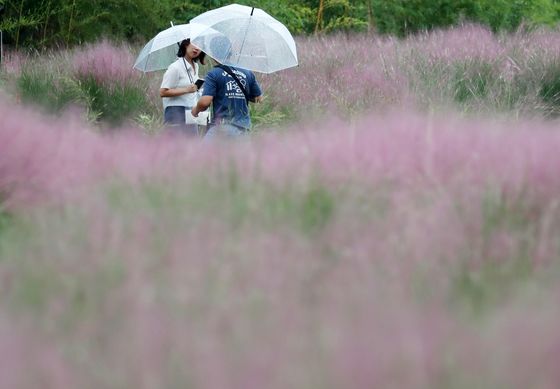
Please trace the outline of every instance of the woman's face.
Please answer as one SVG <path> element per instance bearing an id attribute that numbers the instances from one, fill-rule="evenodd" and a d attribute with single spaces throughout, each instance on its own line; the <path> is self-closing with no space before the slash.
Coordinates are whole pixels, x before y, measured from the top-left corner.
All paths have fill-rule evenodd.
<path id="1" fill-rule="evenodd" d="M 191 59 L 197 58 L 201 51 L 198 47 L 191 43 L 187 46 L 186 55 Z"/>

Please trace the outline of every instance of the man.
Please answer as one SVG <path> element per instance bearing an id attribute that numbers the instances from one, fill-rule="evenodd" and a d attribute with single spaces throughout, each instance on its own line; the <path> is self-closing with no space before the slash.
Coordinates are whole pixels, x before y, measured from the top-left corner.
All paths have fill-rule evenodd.
<path id="1" fill-rule="evenodd" d="M 251 127 L 248 103 L 251 101 L 257 103 L 262 102 L 262 91 L 253 73 L 247 70 L 219 64 L 206 75 L 203 89 L 203 93 L 196 106 L 194 106 L 191 112 L 194 117 L 198 117 L 199 113 L 209 108 L 213 103 L 213 121 L 205 137 L 210 138 L 218 136 L 237 137 L 247 134 Z M 212 38 L 210 45 L 210 52 L 217 53 L 230 52 L 231 44 L 228 39 L 222 36 Z"/>

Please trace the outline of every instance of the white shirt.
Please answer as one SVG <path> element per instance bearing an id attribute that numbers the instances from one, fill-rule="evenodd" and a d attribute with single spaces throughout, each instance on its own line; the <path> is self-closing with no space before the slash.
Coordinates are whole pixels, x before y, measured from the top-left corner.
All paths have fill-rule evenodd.
<path id="1" fill-rule="evenodd" d="M 186 87 L 194 83 L 198 78 L 198 72 L 199 68 L 198 64 L 194 61 L 194 69 L 183 57 L 179 58 L 169 66 L 163 77 L 161 88 L 172 89 L 182 87 Z M 163 97 L 162 99 L 164 111 L 167 106 L 176 106 L 193 107 L 198 102 L 198 92 L 193 92 L 174 97 Z"/>

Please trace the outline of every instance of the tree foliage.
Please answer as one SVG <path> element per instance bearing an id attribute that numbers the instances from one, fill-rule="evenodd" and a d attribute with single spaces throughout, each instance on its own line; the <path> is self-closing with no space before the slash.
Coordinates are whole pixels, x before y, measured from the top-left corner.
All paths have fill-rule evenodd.
<path id="1" fill-rule="evenodd" d="M 394 0 L 390 2 L 383 0 L 370 0 L 373 4 L 376 26 L 380 32 L 402 35 L 421 30 L 427 30 L 438 27 L 446 27 L 462 21 L 472 21 L 487 25 L 495 31 L 502 30 L 514 30 L 524 23 L 528 25 L 544 24 L 553 25 L 559 20 L 560 12 L 560 1 L 556 0 Z"/>
<path id="2" fill-rule="evenodd" d="M 486 24 L 494 30 L 513 30 L 524 24 L 529 26 L 540 24 L 554 25 L 560 18 L 560 0 L 347 0 L 240 0 L 239 3 L 262 8 L 281 21 L 296 35 L 316 32 L 355 31 L 375 30 L 381 33 L 403 36 L 418 31 L 447 26 L 463 21 L 472 21 Z M 96 40 L 103 37 L 119 40 L 146 40 L 159 31 L 169 26 L 169 22 L 184 23 L 204 11 L 231 3 L 224 0 L 13 0 L 0 0 L 0 7 L 5 7 L 0 22 L 6 42 L 16 47 L 22 46 L 39 47 L 58 45 L 68 46 Z"/>

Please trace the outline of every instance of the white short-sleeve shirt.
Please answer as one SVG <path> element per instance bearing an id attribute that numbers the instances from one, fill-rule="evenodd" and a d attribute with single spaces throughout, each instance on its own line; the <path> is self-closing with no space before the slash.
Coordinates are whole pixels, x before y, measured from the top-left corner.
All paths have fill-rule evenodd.
<path id="1" fill-rule="evenodd" d="M 169 66 L 163 77 L 161 88 L 171 89 L 181 87 L 185 87 L 194 83 L 198 78 L 198 72 L 199 68 L 198 64 L 194 61 L 194 69 L 183 57 L 179 58 Z M 164 109 L 169 106 L 177 106 L 192 107 L 197 104 L 198 96 L 198 92 L 193 92 L 174 97 L 163 97 L 162 100 Z"/>

